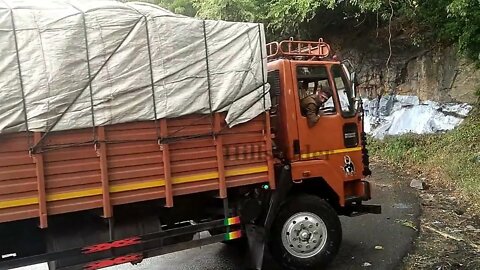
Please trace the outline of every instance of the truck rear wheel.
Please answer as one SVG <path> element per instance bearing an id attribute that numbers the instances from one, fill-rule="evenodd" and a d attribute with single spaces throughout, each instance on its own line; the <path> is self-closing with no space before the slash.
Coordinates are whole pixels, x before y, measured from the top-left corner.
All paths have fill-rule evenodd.
<path id="1" fill-rule="evenodd" d="M 312 269 L 321 269 L 331 262 L 338 251 L 342 237 L 342 233 L 341 224 L 337 214 L 331 206 L 325 201 L 316 196 L 308 195 L 302 195 L 292 198 L 283 205 L 275 220 L 271 233 L 269 246 L 273 256 L 281 265 L 287 269 L 297 270 Z"/>

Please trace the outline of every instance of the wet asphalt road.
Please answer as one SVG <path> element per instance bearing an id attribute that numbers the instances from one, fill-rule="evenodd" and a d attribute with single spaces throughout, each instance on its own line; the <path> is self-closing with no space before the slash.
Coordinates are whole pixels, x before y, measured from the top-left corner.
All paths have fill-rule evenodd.
<path id="1" fill-rule="evenodd" d="M 387 170 L 376 166 L 374 170 L 374 174 L 369 181 L 372 183 L 372 197 L 371 204 L 381 204 L 384 212 L 380 215 L 366 215 L 355 217 L 342 217 L 343 241 L 339 253 L 329 269 L 351 270 L 362 269 L 388 270 L 401 268 L 402 259 L 412 247 L 417 233 L 412 225 L 418 227 L 418 221 L 420 212 L 419 201 L 415 191 L 408 186 L 411 179 L 404 179 Z M 245 269 L 245 257 L 241 250 L 219 244 L 215 244 L 200 248 L 179 252 L 145 260 L 137 266 L 125 265 L 107 268 L 111 270 L 237 270 Z M 280 269 L 267 254 L 264 263 L 264 270 L 276 270 Z M 31 266 L 23 269 L 47 269 L 41 266 Z"/>
<path id="2" fill-rule="evenodd" d="M 419 201 L 415 191 L 409 187 L 410 179 L 405 179 L 377 166 L 370 180 L 372 184 L 372 197 L 371 204 L 381 204 L 383 213 L 379 215 L 366 215 L 355 217 L 342 217 L 343 241 L 338 255 L 329 269 L 351 270 L 360 269 L 390 270 L 400 268 L 402 259 L 412 247 L 417 233 L 409 224 L 413 224 L 418 228 L 418 220 L 420 212 Z M 180 252 L 146 260 L 141 264 L 135 267 L 130 266 L 112 267 L 111 270 L 189 270 L 239 270 L 244 269 L 245 255 L 237 249 L 220 244 L 215 244 L 206 247 Z M 279 268 L 267 254 L 264 264 L 264 270 L 279 270 Z M 384 249 L 375 249 L 376 245 Z M 372 266 L 364 266 L 365 262 Z"/>

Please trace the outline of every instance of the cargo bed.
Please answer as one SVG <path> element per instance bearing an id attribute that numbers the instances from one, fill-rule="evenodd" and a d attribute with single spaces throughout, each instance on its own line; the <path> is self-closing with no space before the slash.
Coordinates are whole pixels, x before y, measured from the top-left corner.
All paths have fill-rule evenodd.
<path id="1" fill-rule="evenodd" d="M 161 200 L 168 208 L 175 204 L 174 196 L 217 190 L 220 198 L 226 198 L 228 188 L 260 183 L 269 183 L 270 187 L 275 188 L 271 150 L 269 116 L 265 113 L 246 123 L 228 129 L 224 119 L 226 115 L 217 113 L 210 115 L 192 115 L 179 118 L 111 125 L 86 129 L 50 132 L 32 152 L 31 147 L 41 140 L 42 133 L 19 133 L 0 135 L 0 222 L 5 222 L 39 217 L 41 229 L 48 226 L 48 216 L 97 208 L 102 209 L 104 217 L 112 217 L 112 206 L 151 200 Z"/>

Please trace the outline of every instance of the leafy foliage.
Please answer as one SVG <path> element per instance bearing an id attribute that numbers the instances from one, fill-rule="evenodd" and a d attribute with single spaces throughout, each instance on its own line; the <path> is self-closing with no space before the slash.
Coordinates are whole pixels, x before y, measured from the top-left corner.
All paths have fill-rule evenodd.
<path id="1" fill-rule="evenodd" d="M 271 36 L 302 36 L 314 29 L 316 24 L 308 23 L 315 18 L 315 22 L 325 19 L 329 25 L 346 25 L 351 28 L 365 20 L 374 21 L 377 25 L 384 26 L 389 22 L 390 15 L 394 15 L 393 22 L 399 24 L 396 28 L 402 28 L 409 33 L 412 43 L 418 44 L 438 43 L 457 44 L 459 51 L 480 63 L 480 0 L 352 0 L 348 1 L 328 0 L 152 0 L 155 2 L 177 13 L 204 18 L 240 21 L 264 22 Z"/>
<path id="2" fill-rule="evenodd" d="M 480 0 L 455 0 L 447 7 L 450 16 L 458 27 L 459 32 L 457 32 L 458 38 L 458 43 L 461 51 L 471 58 L 477 60 L 475 61 L 480 62 Z"/>
<path id="3" fill-rule="evenodd" d="M 148 2 L 152 3 L 157 4 L 162 7 L 166 8 L 175 13 L 180 14 L 181 14 L 192 17 L 196 16 L 197 12 L 197 10 L 194 6 L 192 1 L 190 0 L 144 0 L 144 2 Z"/>
<path id="4" fill-rule="evenodd" d="M 320 6 L 327 4 L 322 1 L 314 0 L 280 0 L 276 1 L 271 1 L 270 9 L 266 11 L 266 17 L 270 28 L 275 30 L 279 30 L 283 29 L 286 31 L 291 31 L 299 28 L 302 22 L 311 20 L 316 14 Z"/>
<path id="5" fill-rule="evenodd" d="M 262 13 L 263 5 L 266 1 L 248 0 L 192 0 L 194 4 L 198 11 L 197 15 L 203 18 L 216 19 L 238 21 L 257 21 L 261 19 Z"/>

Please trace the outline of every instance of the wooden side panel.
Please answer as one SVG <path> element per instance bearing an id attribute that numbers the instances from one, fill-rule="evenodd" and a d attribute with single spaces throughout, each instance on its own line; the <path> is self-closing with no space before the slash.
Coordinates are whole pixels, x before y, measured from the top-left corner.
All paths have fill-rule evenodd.
<path id="1" fill-rule="evenodd" d="M 259 183 L 268 183 L 273 173 L 268 161 L 270 157 L 265 136 L 269 136 L 267 119 L 263 114 L 252 121 L 230 128 L 226 126 L 223 115 L 194 115 L 178 118 L 113 125 L 97 128 L 94 135 L 93 129 L 85 129 L 50 133 L 40 148 L 42 164 L 35 163 L 35 155 L 29 156 L 29 141 L 25 133 L 0 136 L 0 222 L 40 217 L 41 195 L 37 172 L 43 172 L 46 212 L 49 215 L 92 209 L 103 209 L 104 216 L 108 218 L 111 214 L 111 206 L 136 202 L 160 199 L 167 206 L 174 206 L 174 199 L 168 202 L 168 194 L 175 196 L 200 192 L 217 190 L 220 197 L 227 197 L 227 188 Z M 171 191 L 166 190 L 166 185 L 171 182 Z"/>
<path id="2" fill-rule="evenodd" d="M 171 156 L 174 157 L 171 161 L 171 169 L 174 195 L 193 193 L 219 189 L 219 180 L 217 156 L 215 144 L 214 131 L 214 115 L 204 115 L 199 117 L 191 116 L 184 117 L 177 119 L 172 119 L 168 121 L 169 130 L 167 136 L 179 139 L 172 139 L 170 146 Z"/>
<path id="3" fill-rule="evenodd" d="M 0 138 L 0 222 L 2 222 L 38 217 L 39 213 L 39 209 L 37 187 L 37 180 L 35 164 L 30 156 L 28 151 L 29 147 L 29 138 L 33 141 L 33 134 L 19 133 L 14 134 L 2 135 Z"/>
<path id="4" fill-rule="evenodd" d="M 43 149 L 45 181 L 47 200 L 47 213 L 51 215 L 102 207 L 102 187 L 100 169 L 100 160 L 95 149 L 93 142 L 93 133 L 92 129 L 84 129 L 71 131 L 53 133 L 46 138 Z"/>
<path id="5" fill-rule="evenodd" d="M 162 152 L 158 143 L 158 135 L 160 131 L 158 124 L 152 121 L 150 122 L 132 123 L 115 125 L 106 127 L 107 153 L 108 167 L 112 205 L 116 205 L 162 198 L 166 197 L 165 196 L 163 158 Z"/>
<path id="6" fill-rule="evenodd" d="M 228 188 L 266 182 L 269 182 L 269 169 L 267 160 L 272 157 L 268 155 L 264 136 L 267 132 L 265 123 L 266 123 L 265 115 L 262 115 L 246 123 L 238 125 L 228 130 L 223 136 L 225 165 L 226 169 L 226 180 Z"/>

